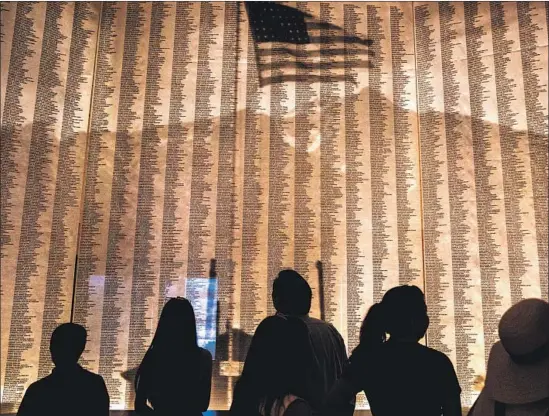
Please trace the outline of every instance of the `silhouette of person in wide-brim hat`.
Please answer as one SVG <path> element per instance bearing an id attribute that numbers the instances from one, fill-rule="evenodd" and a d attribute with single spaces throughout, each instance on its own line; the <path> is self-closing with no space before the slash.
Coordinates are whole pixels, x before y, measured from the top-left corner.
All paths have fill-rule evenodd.
<path id="1" fill-rule="evenodd" d="M 485 387 L 471 411 L 469 416 L 493 416 L 519 414 L 527 414 L 531 416 L 546 415 L 549 411 L 549 303 L 539 299 L 526 299 L 515 304 L 502 316 L 499 326 L 499 333 L 500 341 L 495 343 L 491 349 L 488 361 Z"/>

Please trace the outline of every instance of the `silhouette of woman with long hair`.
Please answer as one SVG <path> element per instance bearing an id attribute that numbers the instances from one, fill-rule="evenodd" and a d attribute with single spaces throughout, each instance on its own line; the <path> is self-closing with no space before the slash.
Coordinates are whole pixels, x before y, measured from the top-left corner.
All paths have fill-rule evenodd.
<path id="1" fill-rule="evenodd" d="M 264 319 L 258 327 L 254 335 L 247 355 L 242 374 L 235 387 L 234 399 L 231 408 L 231 415 L 254 416 L 308 416 L 313 413 L 307 398 L 314 392 L 309 391 L 311 384 L 311 379 L 315 380 L 315 358 L 306 324 L 299 319 L 294 317 L 272 316 Z"/>
<path id="2" fill-rule="evenodd" d="M 461 416 L 460 388 L 453 365 L 445 354 L 420 344 L 419 340 L 424 336 L 429 325 L 429 321 L 424 295 L 418 287 L 405 285 L 390 289 L 384 296 L 381 302 L 373 305 L 364 319 L 360 333 L 360 343 L 351 356 L 349 364 L 327 398 L 326 405 L 328 413 L 337 414 L 340 407 L 361 390 L 366 394 L 373 416 L 417 415 L 426 416 Z"/>
<path id="3" fill-rule="evenodd" d="M 208 408 L 210 397 L 212 366 L 212 356 L 208 351 L 199 347 L 197 343 L 196 321 L 194 311 L 189 301 L 183 298 L 172 298 L 167 302 L 162 311 L 153 340 L 138 369 L 135 381 L 136 398 L 135 403 L 135 410 L 141 415 L 169 416 L 176 415 L 194 416 L 199 415 Z"/>

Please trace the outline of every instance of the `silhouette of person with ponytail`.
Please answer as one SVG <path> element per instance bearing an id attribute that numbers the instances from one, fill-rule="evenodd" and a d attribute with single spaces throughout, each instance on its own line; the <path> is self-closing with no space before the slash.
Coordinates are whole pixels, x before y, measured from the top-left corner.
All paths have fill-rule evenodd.
<path id="1" fill-rule="evenodd" d="M 192 306 L 188 300 L 183 298 L 172 298 L 167 302 L 162 311 L 153 340 L 136 374 L 135 385 L 136 396 L 135 401 L 135 409 L 139 415 L 171 416 L 175 415 L 198 416 L 208 409 L 210 398 L 212 367 L 212 356 L 208 350 L 198 347 L 195 315 Z"/>
<path id="2" fill-rule="evenodd" d="M 366 394 L 373 416 L 391 416 L 410 415 L 433 416 L 461 416 L 460 388 L 453 365 L 445 354 L 420 344 L 419 340 L 425 335 L 429 322 L 424 295 L 418 287 L 405 285 L 393 288 L 386 293 L 381 302 L 373 305 L 364 319 L 360 333 L 360 343 L 353 352 L 342 376 L 330 392 L 326 400 L 327 414 L 338 414 L 342 405 L 362 389 Z"/>

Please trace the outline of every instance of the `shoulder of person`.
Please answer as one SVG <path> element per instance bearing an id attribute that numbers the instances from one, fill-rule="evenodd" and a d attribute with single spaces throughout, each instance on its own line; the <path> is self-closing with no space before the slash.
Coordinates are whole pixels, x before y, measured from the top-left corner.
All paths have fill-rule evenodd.
<path id="1" fill-rule="evenodd" d="M 149 348 L 145 353 L 139 367 L 142 369 L 142 367 L 145 367 L 152 363 L 150 362 L 153 361 L 155 356 L 155 352 L 154 348 Z"/>
<path id="2" fill-rule="evenodd" d="M 81 373 L 84 378 L 91 383 L 93 383 L 101 386 L 105 384 L 104 380 L 102 376 L 96 373 L 90 371 L 84 368 L 83 367 Z"/>
<path id="3" fill-rule="evenodd" d="M 58 382 L 58 378 L 53 374 L 55 373 L 50 373 L 50 374 L 34 382 L 28 387 L 27 391 L 31 391 L 31 393 L 35 393 L 35 394 L 45 389 L 50 389 L 52 384 L 57 384 Z"/>
<path id="4" fill-rule="evenodd" d="M 308 316 L 305 321 L 305 323 L 311 326 L 317 326 L 324 329 L 328 330 L 337 335 L 337 336 L 342 338 L 341 335 L 337 329 L 334 325 L 326 321 L 317 318 L 311 317 Z"/>
<path id="5" fill-rule="evenodd" d="M 445 366 L 449 366 L 453 368 L 453 365 L 449 357 L 444 353 L 435 349 L 419 344 L 424 353 L 431 359 L 435 361 L 439 364 Z"/>
<path id="6" fill-rule="evenodd" d="M 440 385 L 448 391 L 461 392 L 462 390 L 457 377 L 456 371 L 452 362 L 448 356 L 442 352 L 425 346 L 421 346 L 427 354 L 427 364 L 432 372 L 433 375 L 440 379 Z"/>
<path id="7" fill-rule="evenodd" d="M 29 385 L 25 392 L 25 395 L 31 395 L 36 394 L 47 386 L 51 377 L 51 375 L 49 375 L 45 377 L 34 382 Z"/>
<path id="8" fill-rule="evenodd" d="M 359 343 L 351 353 L 349 357 L 349 362 L 354 363 L 362 363 L 374 356 L 379 356 L 380 348 L 374 349 L 370 348 L 366 345 Z"/>
<path id="9" fill-rule="evenodd" d="M 209 360 L 207 361 L 211 361 L 213 358 L 211 353 L 209 350 L 200 347 L 199 349 L 200 351 L 200 358 L 204 361 Z"/>
<path id="10" fill-rule="evenodd" d="M 321 319 L 315 318 L 308 315 L 302 317 L 301 318 L 306 324 L 311 325 L 317 325 L 325 327 L 327 327 L 335 329 L 335 328 L 332 324 Z"/>
<path id="11" fill-rule="evenodd" d="M 212 355 L 209 350 L 202 348 L 200 348 L 200 369 L 201 367 L 200 373 L 201 373 L 203 377 L 211 378 L 211 375 L 213 367 L 213 359 Z"/>
<path id="12" fill-rule="evenodd" d="M 52 389 L 58 384 L 51 374 L 30 384 L 26 390 L 24 395 L 27 403 L 34 404 L 41 404 L 43 399 L 51 394 Z"/>

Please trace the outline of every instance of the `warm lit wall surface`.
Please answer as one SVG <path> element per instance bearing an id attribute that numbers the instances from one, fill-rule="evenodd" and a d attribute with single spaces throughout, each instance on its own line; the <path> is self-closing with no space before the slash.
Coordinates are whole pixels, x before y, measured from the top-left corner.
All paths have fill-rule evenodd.
<path id="1" fill-rule="evenodd" d="M 333 322 L 353 349 L 364 312 L 392 286 L 411 282 L 425 289 L 432 319 L 426 343 L 448 354 L 457 368 L 465 406 L 473 402 L 483 381 L 487 353 L 497 338 L 497 323 L 503 311 L 523 297 L 548 297 L 548 3 L 300 3 L 296 6 L 327 25 L 310 26 L 310 36 L 319 42 L 305 45 L 255 44 L 242 3 L 5 3 L 1 15 L 1 375 L 2 413 L 15 411 L 27 385 L 51 371 L 48 344 L 54 326 L 71 319 L 86 326 L 90 339 L 81 364 L 105 377 L 114 410 L 133 407 L 131 378 L 152 336 L 165 297 L 186 276 L 207 277 L 214 258 L 219 282 L 219 324 L 211 408 L 226 409 L 250 338 L 261 319 L 272 312 L 270 285 L 279 268 L 294 267 L 308 278 L 314 291 L 313 314 Z M 367 47 L 353 41 L 353 36 L 372 41 Z M 322 280 L 315 262 L 322 262 Z"/>

